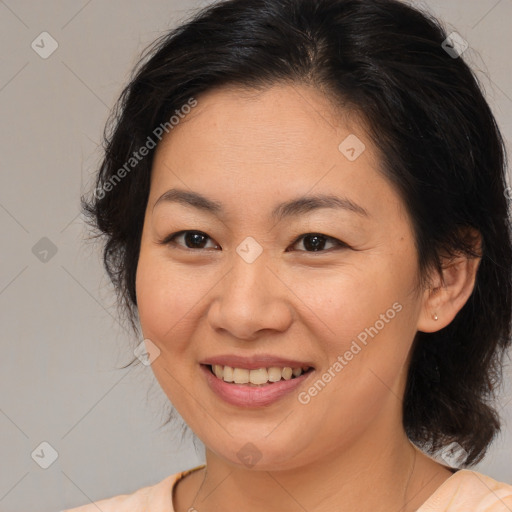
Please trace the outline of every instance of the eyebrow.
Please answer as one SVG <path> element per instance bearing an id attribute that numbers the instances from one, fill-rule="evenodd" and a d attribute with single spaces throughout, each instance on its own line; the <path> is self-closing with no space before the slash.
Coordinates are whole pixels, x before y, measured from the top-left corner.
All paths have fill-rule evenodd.
<path id="1" fill-rule="evenodd" d="M 369 212 L 364 208 L 356 203 L 345 197 L 339 197 L 334 195 L 322 194 L 303 196 L 280 204 L 275 207 L 271 213 L 271 217 L 277 221 L 287 218 L 295 216 L 303 215 L 311 211 L 323 208 L 340 209 L 352 212 L 364 217 L 370 217 Z M 224 211 L 222 203 L 210 199 L 198 193 L 179 189 L 170 189 L 157 199 L 153 206 L 153 210 L 159 204 L 164 202 L 169 203 L 176 203 L 195 208 L 216 215 L 221 215 Z"/>

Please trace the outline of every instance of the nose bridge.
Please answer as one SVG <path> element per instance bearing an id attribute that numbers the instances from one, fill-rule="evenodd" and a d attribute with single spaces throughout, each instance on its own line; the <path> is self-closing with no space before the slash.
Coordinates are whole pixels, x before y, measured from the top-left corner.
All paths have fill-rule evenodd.
<path id="1" fill-rule="evenodd" d="M 251 236 L 248 236 L 240 242 L 235 251 L 238 256 L 247 264 L 251 264 L 258 260 L 264 251 L 263 247 L 256 239 Z M 265 255 L 263 259 L 266 259 L 268 252 L 265 252 Z"/>
<path id="2" fill-rule="evenodd" d="M 268 250 L 264 250 L 263 246 L 254 238 L 249 236 L 242 240 L 235 249 L 231 259 L 231 271 L 227 277 L 229 282 L 229 295 L 234 298 L 238 296 L 248 304 L 254 299 L 261 300 L 261 292 L 265 293 L 266 280 L 271 273 L 267 267 L 269 263 Z"/>
<path id="3" fill-rule="evenodd" d="M 224 277 L 217 297 L 209 312 L 209 319 L 212 327 L 226 329 L 234 336 L 241 339 L 248 339 L 254 337 L 257 332 L 264 329 L 285 330 L 291 321 L 291 315 L 282 286 L 268 267 L 270 262 L 267 253 L 260 249 L 251 240 L 246 240 L 237 247 L 237 252 L 233 253 L 229 272 Z"/>

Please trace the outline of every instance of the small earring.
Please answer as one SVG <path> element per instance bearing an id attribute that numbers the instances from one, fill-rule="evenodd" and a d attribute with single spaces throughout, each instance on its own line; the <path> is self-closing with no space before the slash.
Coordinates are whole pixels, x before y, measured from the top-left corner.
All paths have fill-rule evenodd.
<path id="1" fill-rule="evenodd" d="M 433 317 L 434 321 L 437 321 L 438 319 L 438 317 L 436 313 L 434 313 Z"/>

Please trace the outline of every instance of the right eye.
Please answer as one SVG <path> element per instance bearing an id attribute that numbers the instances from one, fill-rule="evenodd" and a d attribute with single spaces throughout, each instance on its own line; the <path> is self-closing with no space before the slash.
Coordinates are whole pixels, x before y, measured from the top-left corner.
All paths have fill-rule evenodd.
<path id="1" fill-rule="evenodd" d="M 208 240 L 212 240 L 208 235 L 203 232 L 199 231 L 189 230 L 183 230 L 185 231 L 180 231 L 167 236 L 161 241 L 158 243 L 165 245 L 169 244 L 173 244 L 178 245 L 190 250 L 199 249 L 205 249 Z M 214 244 L 214 248 L 220 248 L 219 244 Z M 182 242 L 178 242 L 178 240 L 182 239 Z"/>

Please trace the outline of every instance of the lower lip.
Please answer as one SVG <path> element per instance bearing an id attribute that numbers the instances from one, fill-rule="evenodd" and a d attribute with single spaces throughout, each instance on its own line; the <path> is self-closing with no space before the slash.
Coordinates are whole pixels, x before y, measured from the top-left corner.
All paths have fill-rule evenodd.
<path id="1" fill-rule="evenodd" d="M 260 407 L 267 406 L 277 401 L 281 398 L 297 389 L 313 372 L 313 370 L 289 380 L 281 380 L 277 382 L 259 386 L 253 386 L 245 384 L 240 384 L 228 383 L 216 377 L 210 370 L 210 366 L 201 364 L 201 369 L 205 375 L 208 385 L 216 395 L 226 402 L 233 405 L 241 407 Z"/>

